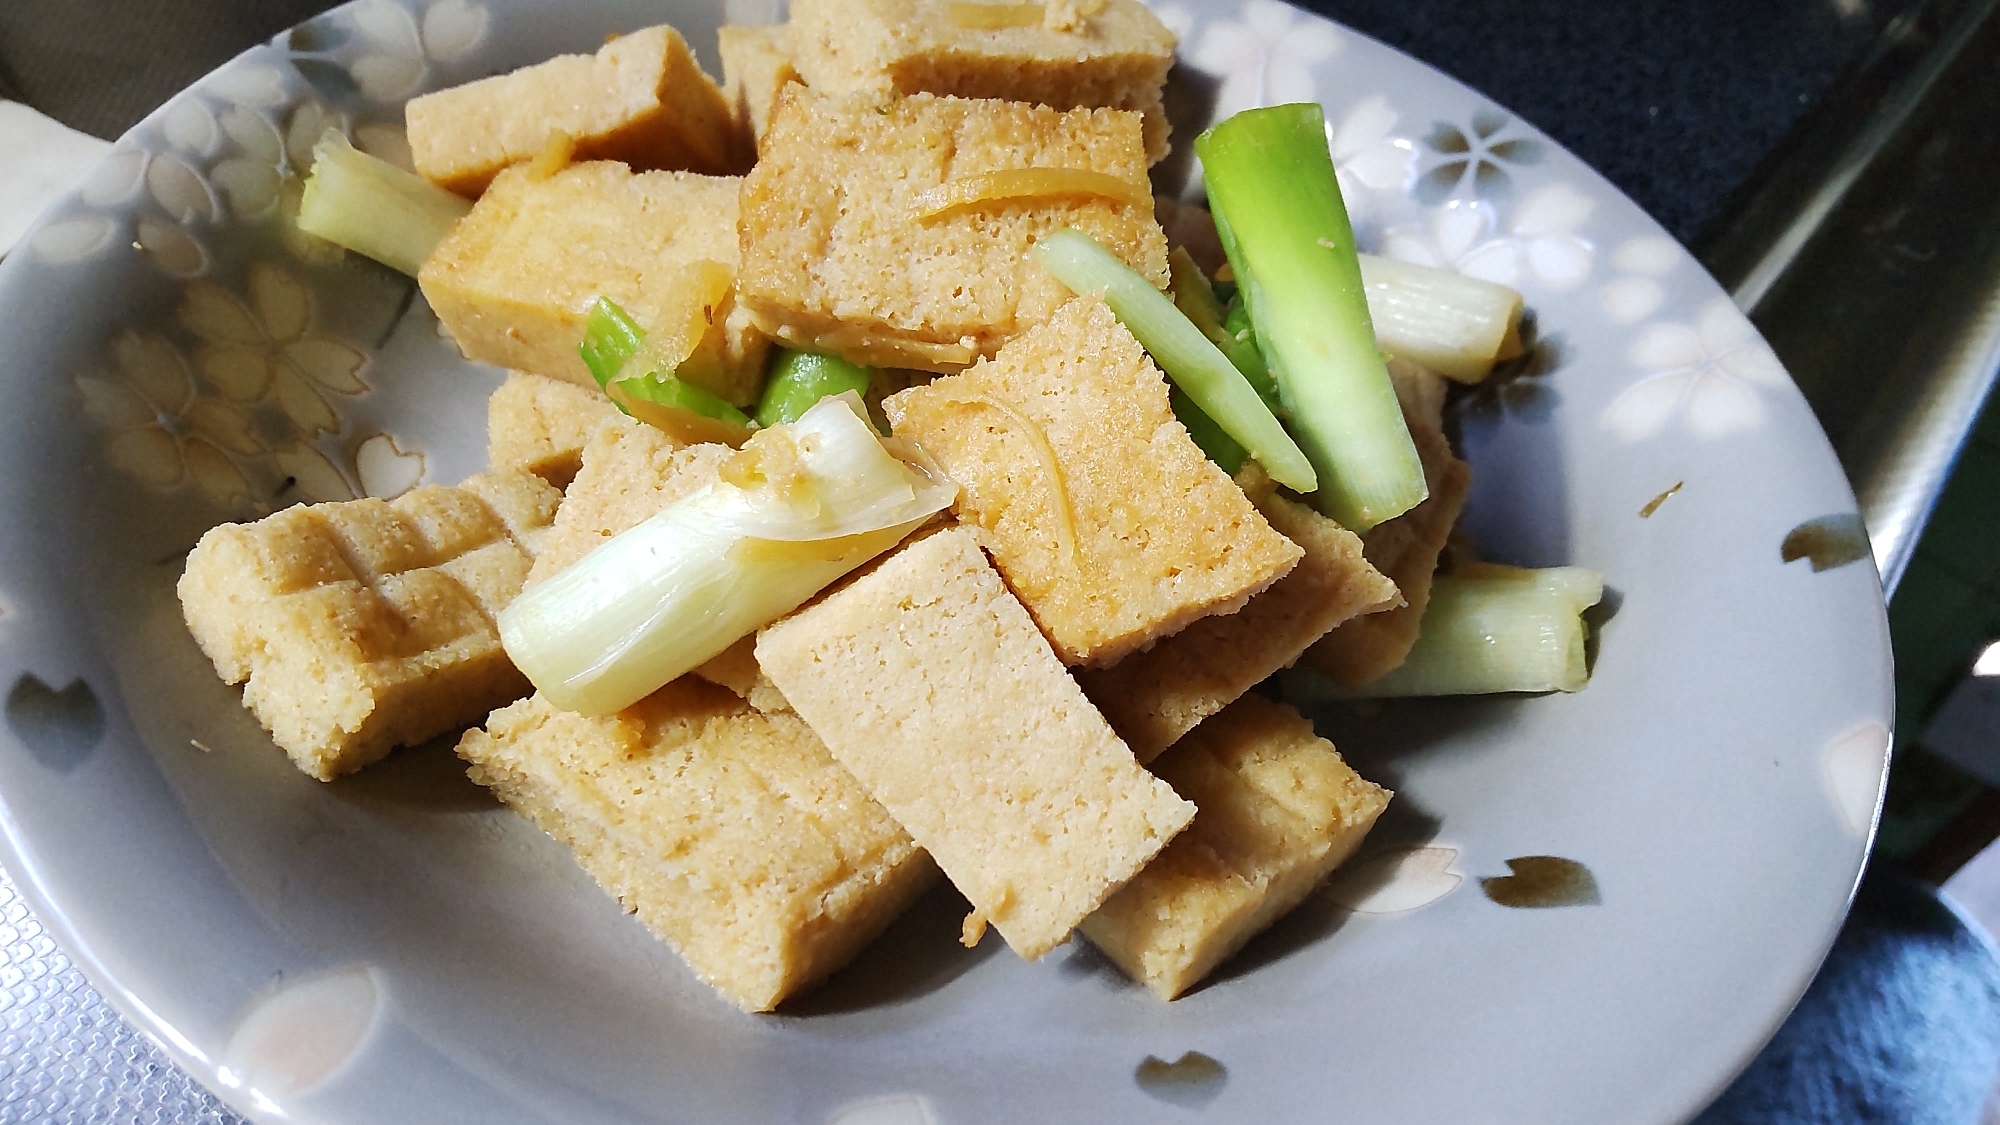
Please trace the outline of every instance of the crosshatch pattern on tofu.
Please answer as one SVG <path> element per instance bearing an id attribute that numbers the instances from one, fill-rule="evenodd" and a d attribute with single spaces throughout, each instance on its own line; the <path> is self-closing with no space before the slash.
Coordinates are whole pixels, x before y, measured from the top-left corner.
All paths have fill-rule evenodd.
<path id="1" fill-rule="evenodd" d="M 1076 686 L 966 529 L 955 527 L 915 541 L 857 580 L 760 634 L 755 655 L 769 676 L 835 755 L 935 859 L 958 889 L 1022 957 L 1038 958 L 1063 941 L 1079 922 L 1152 857 L 1193 816 L 1194 808 L 1139 766 Z"/>
<path id="2" fill-rule="evenodd" d="M 1357 850 L 1392 795 L 1358 776 L 1295 709 L 1249 694 L 1198 727 L 1154 763 L 1153 770 L 1200 809 L 1190 827 L 1081 926 L 1084 934 L 1120 967 L 1167 1000 L 1179 995 L 1306 897 L 1337 866 Z"/>
<path id="3" fill-rule="evenodd" d="M 553 518 L 560 495 L 544 481 L 526 473 L 491 473 L 454 487 L 426 486 L 388 503 L 374 499 L 295 507 L 250 524 L 223 525 L 208 532 L 190 554 L 178 591 L 190 630 L 225 682 L 244 684 L 243 701 L 301 769 L 322 781 L 371 763 L 396 746 L 422 741 L 463 725 L 526 693 L 529 687 L 502 650 L 494 618 L 521 589 L 540 538 Z"/>
<path id="4" fill-rule="evenodd" d="M 981 13 L 954 0 L 795 0 L 790 9 L 794 60 L 808 85 L 825 92 L 918 93 L 1026 101 L 1061 109 L 1107 107 L 1144 113 L 1148 154 L 1155 161 L 1164 156 L 1170 126 L 1160 103 L 1174 55 L 1176 36 L 1139 0 L 1111 0 L 1097 5 L 1054 0 L 1012 27 L 970 27 L 964 17 Z"/>
<path id="5" fill-rule="evenodd" d="M 942 372 L 957 371 L 1053 313 L 1070 292 L 1027 256 L 1038 238 L 1067 226 L 1087 232 L 1158 286 L 1166 283 L 1166 242 L 1149 205 L 1081 194 L 994 200 L 925 217 L 918 203 L 920 193 L 989 173 L 1023 168 L 1070 168 L 1110 175 L 1151 200 L 1138 115 L 1112 110 L 1057 110 L 1022 103 L 914 96 L 884 101 L 865 97 L 825 98 L 793 85 L 784 90 L 759 163 L 743 183 L 739 298 L 768 332 L 786 342 L 838 352 L 862 363 Z"/>
<path id="6" fill-rule="evenodd" d="M 977 526 L 1000 571 L 1066 664 L 1108 664 L 1209 614 L 1232 611 L 1290 571 L 1303 552 L 1271 527 L 1234 482 L 1203 455 L 1171 412 L 1165 379 L 1100 298 L 1084 297 L 1069 301 L 1046 323 L 1029 331 L 969 371 L 894 395 L 883 404 L 898 436 L 914 442 L 963 488 L 956 510 L 959 520 Z"/>
<path id="7" fill-rule="evenodd" d="M 539 695 L 497 712 L 458 743 L 471 777 L 573 850 L 580 865 L 680 954 L 697 976 L 746 1011 L 766 1011 L 845 964 L 937 879 L 933 863 L 794 715 L 760 715 L 728 691 L 685 676 L 617 715 L 590 718 L 557 710 Z"/>

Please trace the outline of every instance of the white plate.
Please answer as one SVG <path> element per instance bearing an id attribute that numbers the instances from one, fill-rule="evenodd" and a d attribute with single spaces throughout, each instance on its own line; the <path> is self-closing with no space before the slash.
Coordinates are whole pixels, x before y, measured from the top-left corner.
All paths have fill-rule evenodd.
<path id="1" fill-rule="evenodd" d="M 459 361 L 405 281 L 369 264 L 300 258 L 275 217 L 322 122 L 342 119 L 367 145 L 393 147 L 401 100 L 668 17 L 705 46 L 724 12 L 707 3 L 362 0 L 234 61 L 147 119 L 0 269 L 0 534 L 0 782 L 8 865 L 47 923 L 107 997 L 238 1108 L 261 1121 L 1152 1122 L 1200 1111 L 1218 1121 L 1665 1122 L 1692 1113 L 1746 1063 L 1804 988 L 1840 922 L 1875 822 L 1892 708 L 1880 587 L 1865 556 L 1819 571 L 1780 552 L 1793 528 L 1828 518 L 1834 548 L 1859 521 L 1835 459 L 1796 389 L 1716 285 L 1633 204 L 1547 139 L 1458 84 L 1365 38 L 1267 0 L 1162 7 L 1223 106 L 1318 98 L 1365 243 L 1519 285 L 1538 318 L 1553 370 L 1468 401 L 1459 420 L 1477 479 L 1468 526 L 1491 558 L 1598 568 L 1615 592 L 1590 688 L 1575 696 L 1395 705 L 1373 718 L 1327 715 L 1325 726 L 1363 772 L 1399 791 L 1359 866 L 1395 877 L 1368 896 L 1351 880 L 1318 897 L 1189 998 L 1163 1005 L 1076 944 L 1029 965 L 998 946 L 959 951 L 951 895 L 931 898 L 832 983 L 777 1017 L 745 1017 L 712 995 L 544 837 L 472 788 L 443 744 L 402 754 L 350 780 L 323 786 L 292 770 L 207 666 L 182 627 L 172 591 L 183 553 L 206 526 L 274 504 L 457 479 L 482 466 L 483 396 L 498 376 Z M 1507 907 L 1510 858 L 1572 859 L 1594 877 L 1595 905 Z M 756 0 L 727 0 L 734 21 L 771 18 Z"/>

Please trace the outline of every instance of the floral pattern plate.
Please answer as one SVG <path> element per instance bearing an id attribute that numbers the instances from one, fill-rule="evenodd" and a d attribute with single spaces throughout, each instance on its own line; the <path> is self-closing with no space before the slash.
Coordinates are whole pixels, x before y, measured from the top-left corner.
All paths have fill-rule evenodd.
<path id="1" fill-rule="evenodd" d="M 1365 850 L 1330 886 L 1189 997 L 1163 1005 L 1079 943 L 1029 965 L 998 947 L 957 948 L 958 903 L 941 890 L 829 984 L 777 1016 L 748 1018 L 713 996 L 545 838 L 466 782 L 446 742 L 402 753 L 354 778 L 324 786 L 295 772 L 217 680 L 183 629 L 172 589 L 184 554 L 206 527 L 301 501 L 388 495 L 481 468 L 484 397 L 499 375 L 460 360 L 407 280 L 304 239 L 289 225 L 309 144 L 328 125 L 388 159 L 408 159 L 398 126 L 402 100 L 669 17 L 704 48 L 718 23 L 777 19 L 775 1 L 359 0 L 245 54 L 149 117 L 0 269 L 0 596 L 0 818 L 8 868 L 104 994 L 233 1105 L 261 1122 L 770 1121 L 952 1125 L 1021 1121 L 1297 1120 L 1336 1111 L 1347 1122 L 1666 1122 L 1688 1116 L 1743 1066 L 1801 993 L 1840 922 L 1873 830 L 1889 739 L 1890 677 L 1881 594 L 1840 468 L 1788 376 L 1710 278 L 1630 202 L 1529 125 L 1417 62 L 1273 0 L 1162 1 L 1184 51 L 1171 102 L 1188 123 L 1257 103 L 1318 99 L 1364 246 L 1520 286 L 1541 340 L 1527 372 L 1463 400 L 1454 419 L 1477 479 L 1465 526 L 1488 557 L 1529 565 L 1580 563 L 1606 574 L 1593 683 L 1576 696 L 1403 703 L 1319 715 L 1353 763 L 1399 793 Z"/>

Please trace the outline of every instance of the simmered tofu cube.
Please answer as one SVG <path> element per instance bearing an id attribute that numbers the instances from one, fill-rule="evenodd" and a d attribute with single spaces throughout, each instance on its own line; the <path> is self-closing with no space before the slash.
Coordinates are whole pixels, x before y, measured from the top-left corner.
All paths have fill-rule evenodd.
<path id="1" fill-rule="evenodd" d="M 1194 816 L 1194 808 L 1139 766 L 1076 686 L 966 529 L 956 527 L 916 540 L 853 582 L 758 635 L 756 659 L 834 755 L 935 860 L 982 917 L 995 925 L 1018 955 L 1033 959 L 1047 953 Z"/>
<path id="2" fill-rule="evenodd" d="M 791 57 L 788 24 L 759 27 L 724 26 L 718 29 L 718 41 L 724 75 L 723 92 L 736 118 L 738 130 L 749 135 L 760 145 L 770 125 L 781 90 L 788 84 L 802 81 Z"/>
<path id="3" fill-rule="evenodd" d="M 1359 615 L 1389 609 L 1401 600 L 1396 586 L 1364 558 L 1362 540 L 1306 505 L 1278 495 L 1275 483 L 1251 462 L 1239 476 L 1247 494 L 1273 527 L 1305 552 L 1293 570 L 1234 613 L 1207 617 L 1108 668 L 1078 670 L 1079 683 L 1143 764 L 1273 673 L 1292 665 L 1308 647 L 1338 625 Z"/>
<path id="4" fill-rule="evenodd" d="M 1107 107 L 1144 113 L 1148 154 L 1154 161 L 1166 155 L 1169 126 L 1160 102 L 1175 50 L 1175 35 L 1139 0 L 1015 2 L 1008 0 L 794 0 L 790 8 L 795 62 L 808 85 L 825 92 L 920 93 L 1034 102 L 1060 109 Z"/>
<path id="5" fill-rule="evenodd" d="M 1084 935 L 1129 974 L 1167 1000 L 1182 994 L 1253 937 L 1298 904 L 1337 866 L 1357 850 L 1392 795 L 1358 776 L 1296 710 L 1251 694 L 1204 722 L 1154 763 L 1153 770 L 1200 809 L 1190 827 L 1081 926 Z"/>
<path id="6" fill-rule="evenodd" d="M 739 298 L 768 333 L 798 346 L 833 351 L 865 364 L 949 372 L 961 369 L 1054 312 L 1070 292 L 1028 256 L 1035 241 L 1056 230 L 1073 226 L 1093 236 L 1157 285 L 1166 284 L 1166 244 L 1154 217 L 1137 115 L 1114 110 L 1059 111 L 1021 103 L 932 97 L 828 99 L 791 85 L 784 90 L 759 163 L 744 182 Z M 1082 173 L 1065 188 L 1062 174 L 1020 177 L 1029 168 Z"/>
<path id="7" fill-rule="evenodd" d="M 539 695 L 501 711 L 460 740 L 458 754 L 471 763 L 470 776 L 573 850 L 580 865 L 683 957 L 695 974 L 745 1011 L 766 1011 L 842 966 L 936 881 L 936 867 L 795 715 L 760 715 L 728 691 L 685 676 L 622 712 L 593 718 L 557 710 Z"/>
<path id="8" fill-rule="evenodd" d="M 698 280 L 719 268 L 734 273 L 738 260 L 737 224 L 739 180 L 676 172 L 633 173 L 620 163 L 595 162 L 575 165 L 543 178 L 523 167 L 505 171 L 424 262 L 419 277 L 426 298 L 465 355 L 476 360 L 596 387 L 578 353 L 589 308 L 599 296 L 611 298 L 644 327 L 660 329 L 701 315 L 708 325 L 698 350 L 676 374 L 741 406 L 756 401 L 769 342 L 727 291 L 712 305 Z"/>
<path id="9" fill-rule="evenodd" d="M 1199 450 L 1171 411 L 1165 379 L 1101 299 L 1074 298 L 1053 316 L 966 372 L 900 393 L 883 402 L 896 434 L 919 445 L 962 489 L 955 511 L 961 522 L 976 525 L 1002 573 L 1066 664 L 1107 665 L 1210 614 L 1231 612 L 1289 572 L 1303 552 L 1272 528 L 1239 487 Z"/>
<path id="10" fill-rule="evenodd" d="M 543 376 L 513 371 L 488 400 L 488 462 L 491 469 L 531 472 L 560 489 L 566 488 L 580 468 L 583 448 L 599 426 L 623 415 L 599 390 Z"/>
<path id="11" fill-rule="evenodd" d="M 249 524 L 224 524 L 207 532 L 190 554 L 178 590 L 188 627 L 225 682 L 244 684 L 243 701 L 303 772 L 323 781 L 367 765 L 397 746 L 420 742 L 473 721 L 530 690 L 502 648 L 493 619 L 518 593 L 561 496 L 549 484 L 527 473 L 490 473 L 452 487 L 426 486 L 388 503 L 377 499 L 294 507 Z"/>
<path id="12" fill-rule="evenodd" d="M 728 104 L 716 84 L 701 70 L 683 37 L 664 24 L 613 39 L 594 55 L 561 55 L 536 65 L 416 98 L 406 106 L 407 133 L 417 171 L 431 181 L 468 197 L 477 197 L 504 168 L 534 159 L 554 144 L 573 143 L 576 160 L 618 160 L 640 170 L 656 169 L 724 173 L 740 170 L 748 156 Z"/>

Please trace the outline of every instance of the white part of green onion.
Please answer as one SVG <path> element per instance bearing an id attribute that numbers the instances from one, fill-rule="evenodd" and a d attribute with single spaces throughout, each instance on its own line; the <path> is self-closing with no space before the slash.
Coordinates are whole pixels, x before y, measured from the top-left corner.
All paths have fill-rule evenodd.
<path id="1" fill-rule="evenodd" d="M 1583 568 L 1521 569 L 1480 564 L 1435 579 L 1416 644 L 1403 665 L 1354 694 L 1368 698 L 1582 690 L 1587 681 L 1586 630 L 1580 614 L 1603 598 L 1602 576 Z"/>
<path id="2" fill-rule="evenodd" d="M 454 224 L 473 208 L 468 201 L 409 172 L 353 148 L 338 130 L 327 130 L 315 146 L 313 168 L 304 189 L 297 222 L 301 230 L 361 254 L 412 277 Z"/>
<path id="3" fill-rule="evenodd" d="M 1409 360 L 1459 382 L 1478 383 L 1489 374 L 1510 331 L 1518 324 L 1523 305 L 1521 294 L 1511 288 L 1453 272 L 1364 254 L 1358 256 L 1362 281 L 1379 347 L 1392 355 Z"/>
<path id="4" fill-rule="evenodd" d="M 1164 293 L 1085 233 L 1067 228 L 1043 237 L 1032 250 L 1037 261 L 1077 294 L 1100 292 L 1112 311 L 1172 380 L 1200 409 L 1263 466 L 1274 480 L 1300 493 L 1311 493 L 1319 486 L 1312 464 L 1238 369 Z"/>
<path id="5" fill-rule="evenodd" d="M 632 704 L 800 605 L 844 574 L 891 547 L 956 498 L 956 486 L 911 467 L 884 451 L 855 394 L 824 399 L 794 423 L 761 432 L 753 441 L 789 440 L 796 451 L 796 471 L 784 480 L 747 487 L 719 480 L 601 546 L 575 564 L 519 596 L 498 618 L 502 644 L 518 668 L 558 708 L 593 715 L 613 713 Z"/>

